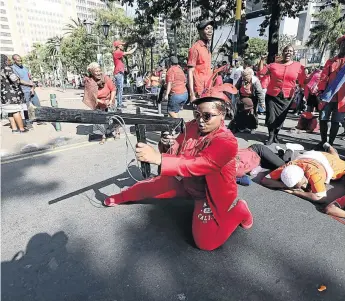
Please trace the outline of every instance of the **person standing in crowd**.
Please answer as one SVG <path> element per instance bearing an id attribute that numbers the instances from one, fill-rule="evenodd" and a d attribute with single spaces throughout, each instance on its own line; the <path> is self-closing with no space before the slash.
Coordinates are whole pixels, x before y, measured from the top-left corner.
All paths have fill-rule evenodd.
<path id="1" fill-rule="evenodd" d="M 166 89 L 165 100 L 168 101 L 168 113 L 171 117 L 175 118 L 179 117 L 178 113 L 187 101 L 188 97 L 188 93 L 186 87 L 186 83 L 187 79 L 182 69 L 179 64 L 177 56 L 172 56 L 170 59 L 171 66 L 168 71 L 166 77 L 166 81 L 167 87 Z"/>
<path id="2" fill-rule="evenodd" d="M 28 70 L 22 63 L 22 59 L 18 54 L 14 54 L 12 57 L 14 64 L 11 66 L 15 74 L 24 82 L 28 84 L 21 84 L 21 88 L 24 94 L 24 96 L 25 102 L 23 106 L 24 108 L 24 115 L 25 121 L 27 128 L 32 128 L 32 124 L 30 120 L 29 119 L 28 110 L 31 103 L 35 106 L 37 107 L 41 106 L 38 98 L 35 92 L 35 87 L 31 79 L 31 78 L 30 74 Z"/>
<path id="3" fill-rule="evenodd" d="M 326 89 L 332 89 L 334 92 L 331 98 L 326 100 L 321 99 L 322 101 L 319 106 L 320 112 L 320 127 L 321 141 L 318 146 L 319 149 L 328 140 L 329 145 L 333 145 L 335 139 L 338 133 L 340 125 L 344 121 L 345 113 L 345 77 L 340 73 L 341 69 L 345 68 L 345 34 L 337 40 L 339 47 L 339 54 L 333 58 L 327 60 L 321 74 L 319 84 L 318 83 L 319 97 Z M 328 139 L 328 122 L 330 119 L 332 113 L 330 133 Z"/>
<path id="4" fill-rule="evenodd" d="M 124 79 L 125 66 L 123 60 L 124 56 L 133 54 L 136 51 L 137 47 L 137 43 L 131 50 L 124 52 L 124 45 L 126 44 L 121 41 L 118 40 L 113 42 L 114 50 L 113 54 L 114 68 L 114 81 L 116 85 L 117 93 L 117 108 L 123 108 L 125 107 L 122 102 Z"/>
<path id="5" fill-rule="evenodd" d="M 24 94 L 21 88 L 21 85 L 25 85 L 29 86 L 31 83 L 21 80 L 13 70 L 10 66 L 9 60 L 7 56 L 1 53 L 1 110 L 7 112 L 13 134 L 26 133 L 27 131 L 24 126 L 21 114 L 22 109 L 22 105 L 25 101 Z"/>
<path id="6" fill-rule="evenodd" d="M 242 77 L 238 80 L 235 86 L 239 93 L 239 101 L 237 104 L 237 108 L 235 117 L 233 121 L 230 125 L 230 130 L 240 131 L 247 130 L 251 132 L 257 128 L 258 124 L 258 113 L 257 115 L 258 107 L 258 103 L 264 110 L 265 106 L 265 96 L 262 89 L 261 84 L 258 78 L 254 75 L 254 71 L 250 68 L 246 68 L 242 73 Z"/>
<path id="7" fill-rule="evenodd" d="M 213 87 L 193 103 L 197 106 L 194 112 L 194 120 L 186 124 L 186 131 L 174 139 L 168 139 L 167 144 L 162 141 L 159 145 L 160 153 L 145 143 L 137 143 L 136 154 L 139 161 L 160 166 L 160 175 L 152 179 L 141 181 L 126 190 L 104 199 L 103 206 L 116 206 L 123 203 L 139 201 L 143 199 L 154 198 L 161 199 L 179 197 L 188 197 L 194 199 L 194 208 L 192 224 L 193 237 L 196 245 L 199 249 L 210 251 L 223 245 L 239 225 L 246 229 L 252 228 L 253 222 L 253 217 L 245 200 L 239 200 L 236 204 L 237 192 L 237 187 L 235 179 L 236 171 L 236 157 L 238 149 L 237 140 L 225 127 L 224 122 L 227 106 L 231 105 L 230 94 L 237 90 L 227 83 L 222 86 Z"/>
<path id="8" fill-rule="evenodd" d="M 205 20 L 200 22 L 197 26 L 199 33 L 200 38 L 189 50 L 188 60 L 187 64 L 188 68 L 188 77 L 190 102 L 193 103 L 196 99 L 200 97 L 206 87 L 206 83 L 212 77 L 211 60 L 212 56 L 210 46 L 213 35 L 213 28 L 214 24 L 213 21 Z"/>
<path id="9" fill-rule="evenodd" d="M 232 70 L 231 77 L 233 81 L 233 85 L 236 85 L 237 81 L 241 78 L 242 72 L 244 69 L 242 65 L 242 59 L 241 57 L 237 57 L 239 58 L 235 59 L 235 65 L 233 69 Z"/>
<path id="10" fill-rule="evenodd" d="M 318 91 L 318 84 L 320 79 L 321 73 L 321 69 L 315 69 L 307 78 L 305 87 L 304 92 L 305 99 L 307 100 L 307 111 L 310 112 L 314 112 L 315 108 L 317 111 L 318 107 L 318 101 L 317 97 Z"/>
<path id="11" fill-rule="evenodd" d="M 116 89 L 114 84 L 110 77 L 103 74 L 100 67 L 98 63 L 94 62 L 89 64 L 87 68 L 88 76 L 84 79 L 85 84 L 84 93 L 83 103 L 93 110 L 99 110 L 103 111 L 108 112 L 108 110 L 114 110 L 115 102 Z M 120 135 L 119 128 L 116 127 L 115 134 L 111 131 L 114 129 L 106 125 L 95 124 L 93 127 L 93 133 L 103 135 L 100 143 L 102 146 L 105 142 L 108 135 L 114 135 L 114 138 L 119 138 Z"/>
<path id="12" fill-rule="evenodd" d="M 304 67 L 298 62 L 294 62 L 293 57 L 294 49 L 290 44 L 283 49 L 282 59 L 273 63 L 264 66 L 264 62 L 267 56 L 263 56 L 260 61 L 258 67 L 258 72 L 261 76 L 270 75 L 270 80 L 267 89 L 265 101 L 266 105 L 266 125 L 268 128 L 269 137 L 265 145 L 270 145 L 274 142 L 279 144 L 278 134 L 285 120 L 290 107 L 296 86 L 296 80 L 303 88 L 305 79 L 305 74 Z"/>

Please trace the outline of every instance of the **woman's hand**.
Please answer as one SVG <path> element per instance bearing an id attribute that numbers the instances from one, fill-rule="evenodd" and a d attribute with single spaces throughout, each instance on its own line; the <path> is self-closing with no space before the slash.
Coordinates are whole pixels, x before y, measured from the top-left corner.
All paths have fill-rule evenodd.
<path id="1" fill-rule="evenodd" d="M 157 165 L 161 165 L 162 157 L 161 159 L 161 154 L 154 149 L 153 147 L 146 144 L 142 143 L 139 142 L 136 146 L 136 154 L 137 158 L 139 161 Z"/>
<path id="2" fill-rule="evenodd" d="M 262 61 L 267 60 L 268 54 L 266 53 L 261 55 L 261 60 L 264 60 Z"/>

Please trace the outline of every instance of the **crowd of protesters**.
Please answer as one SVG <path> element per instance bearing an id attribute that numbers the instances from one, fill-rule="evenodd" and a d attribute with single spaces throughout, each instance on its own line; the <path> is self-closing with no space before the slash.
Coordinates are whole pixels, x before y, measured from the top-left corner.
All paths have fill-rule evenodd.
<path id="1" fill-rule="evenodd" d="M 136 154 L 139 161 L 157 165 L 160 171 L 158 176 L 152 179 L 142 181 L 127 189 L 104 200 L 102 205 L 109 207 L 129 202 L 135 202 L 147 198 L 157 198 L 161 199 L 181 196 L 194 199 L 194 209 L 192 227 L 193 235 L 196 245 L 202 250 L 213 250 L 222 245 L 239 225 L 248 230 L 253 224 L 253 216 L 245 200 L 235 201 L 237 197 L 236 184 L 249 185 L 250 180 L 247 174 L 255 175 L 264 168 L 271 170 L 260 183 L 272 189 L 278 189 L 310 201 L 326 204 L 324 211 L 334 216 L 345 217 L 344 198 L 340 198 L 328 205 L 326 184 L 341 179 L 345 174 L 345 161 L 341 159 L 333 145 L 340 123 L 344 122 L 345 102 L 344 70 L 345 66 L 345 35 L 337 40 L 340 50 L 338 56 L 327 61 L 322 71 L 316 70 L 309 75 L 302 64 L 294 61 L 294 47 L 287 45 L 273 63 L 266 64 L 264 54 L 257 65 L 248 60 L 236 59 L 233 66 L 224 62 L 212 70 L 210 43 L 213 35 L 213 21 L 201 21 L 197 27 L 200 39 L 190 48 L 187 63 L 187 77 L 176 57 L 171 57 L 165 80 L 161 82 L 166 94 L 163 98 L 168 101 L 168 112 L 171 117 L 178 117 L 178 112 L 188 99 L 193 106 L 194 119 L 187 123 L 185 131 L 176 137 L 167 132 L 163 133 L 159 145 L 159 151 L 144 143 L 137 143 Z M 317 107 L 320 111 L 321 141 L 316 150 L 304 151 L 303 145 L 286 143 L 286 150 L 280 146 L 279 133 L 290 110 L 298 98 L 296 112 L 308 110 L 311 115 Z M 234 117 L 230 124 L 230 128 L 234 133 L 248 130 L 252 132 L 257 128 L 259 108 L 267 113 L 265 123 L 268 129 L 268 138 L 264 145 L 255 144 L 245 149 L 238 149 L 237 141 L 232 132 L 225 128 L 225 117 L 230 111 Z M 332 126 L 328 140 L 326 125 L 332 115 Z M 278 156 L 267 146 L 277 143 Z M 302 107 L 304 97 L 307 104 L 306 108 Z"/>

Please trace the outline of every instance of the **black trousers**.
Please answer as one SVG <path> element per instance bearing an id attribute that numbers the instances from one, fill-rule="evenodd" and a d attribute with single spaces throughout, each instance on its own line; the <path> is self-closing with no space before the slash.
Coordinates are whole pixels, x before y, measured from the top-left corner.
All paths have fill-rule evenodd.
<path id="1" fill-rule="evenodd" d="M 256 152 L 261 159 L 261 163 L 259 164 L 264 168 L 268 168 L 266 169 L 274 170 L 285 164 L 285 162 L 269 148 L 263 145 L 259 144 L 254 144 L 249 147 L 249 148 Z"/>

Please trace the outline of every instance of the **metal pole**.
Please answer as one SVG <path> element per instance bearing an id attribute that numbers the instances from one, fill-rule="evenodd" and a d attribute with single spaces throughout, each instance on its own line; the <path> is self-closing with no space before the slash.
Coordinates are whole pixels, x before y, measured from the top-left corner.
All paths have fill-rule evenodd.
<path id="1" fill-rule="evenodd" d="M 241 17 L 242 1 L 243 0 L 236 0 L 236 5 L 235 24 L 235 39 L 233 40 L 234 44 L 234 51 L 233 57 L 234 59 L 238 58 L 238 51 L 239 35 L 239 30 Z"/>
<path id="2" fill-rule="evenodd" d="M 51 106 L 54 108 L 58 108 L 58 104 L 56 98 L 56 94 L 50 94 L 50 98 Z M 55 122 L 54 126 L 56 130 L 57 131 L 61 131 L 61 126 L 60 122 Z"/>
<path id="3" fill-rule="evenodd" d="M 189 39 L 189 48 L 191 48 L 192 42 L 192 27 L 193 29 L 192 24 L 192 14 L 193 4 L 193 0 L 190 0 L 190 24 Z"/>

